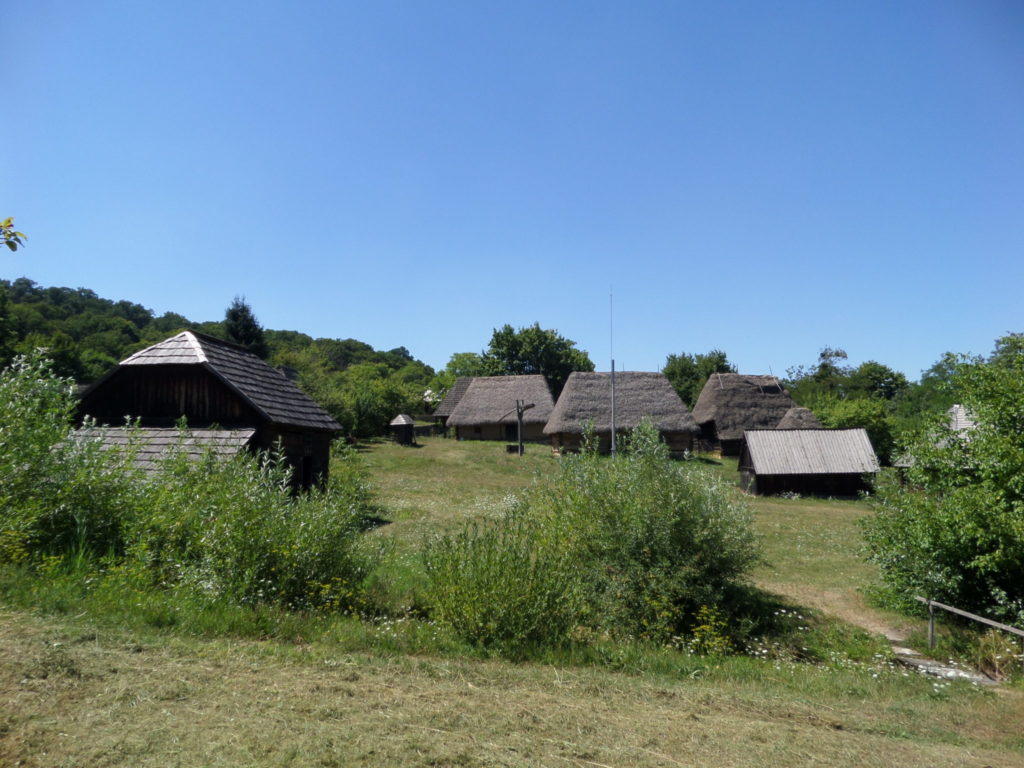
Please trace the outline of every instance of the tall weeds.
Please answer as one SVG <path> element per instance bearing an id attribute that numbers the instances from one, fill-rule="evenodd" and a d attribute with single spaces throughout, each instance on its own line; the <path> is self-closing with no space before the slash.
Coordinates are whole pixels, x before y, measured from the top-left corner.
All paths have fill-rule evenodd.
<path id="1" fill-rule="evenodd" d="M 225 461 L 211 454 L 192 462 L 182 450 L 170 451 L 153 474 L 142 474 L 132 462 L 132 451 L 105 451 L 100 437 L 71 432 L 74 403 L 69 382 L 53 376 L 46 361 L 39 356 L 22 357 L 0 375 L 0 561 L 39 563 L 48 557 L 83 557 L 108 567 L 127 568 L 159 588 L 186 589 L 240 604 L 274 604 L 290 608 L 325 608 L 354 612 L 363 608 L 363 582 L 380 555 L 365 544 L 361 535 L 369 506 L 368 492 L 352 456 L 343 459 L 327 488 L 297 496 L 289 490 L 289 469 L 278 455 L 240 455 Z"/>

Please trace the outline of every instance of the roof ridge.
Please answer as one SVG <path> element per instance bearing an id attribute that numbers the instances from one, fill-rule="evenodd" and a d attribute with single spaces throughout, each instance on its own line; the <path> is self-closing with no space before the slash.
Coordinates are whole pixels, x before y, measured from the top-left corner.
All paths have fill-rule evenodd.
<path id="1" fill-rule="evenodd" d="M 208 363 L 209 361 L 204 348 L 194 332 L 190 331 L 184 331 L 183 334 L 188 340 L 198 358 L 200 363 Z"/>

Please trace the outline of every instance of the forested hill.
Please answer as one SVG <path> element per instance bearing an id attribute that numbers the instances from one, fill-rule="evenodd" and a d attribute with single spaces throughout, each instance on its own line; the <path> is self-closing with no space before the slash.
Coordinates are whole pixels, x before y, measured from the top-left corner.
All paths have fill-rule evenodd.
<path id="1" fill-rule="evenodd" d="M 95 380 L 131 353 L 184 330 L 195 330 L 221 338 L 228 338 L 224 321 L 193 322 L 179 313 L 167 312 L 159 316 L 142 305 L 124 300 L 116 301 L 100 297 L 87 288 L 43 287 L 25 277 L 10 281 L 0 279 L 0 364 L 6 364 L 11 356 L 44 346 L 59 373 L 84 384 Z M 415 359 L 404 346 L 384 352 L 356 339 L 313 338 L 303 332 L 264 330 L 268 364 L 293 370 L 305 390 L 318 400 L 351 435 L 379 434 L 396 413 L 422 411 L 424 391 L 430 388 L 435 377 L 434 369 Z"/>

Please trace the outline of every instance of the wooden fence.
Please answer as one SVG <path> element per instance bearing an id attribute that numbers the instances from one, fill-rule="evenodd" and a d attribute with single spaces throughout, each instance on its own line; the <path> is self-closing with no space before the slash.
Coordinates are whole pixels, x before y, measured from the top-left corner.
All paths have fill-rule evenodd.
<path id="1" fill-rule="evenodd" d="M 915 596 L 916 600 L 928 606 L 929 614 L 928 637 L 930 648 L 934 649 L 936 644 L 935 633 L 935 608 L 939 608 L 952 613 L 1021 637 L 1022 653 L 1024 653 L 1024 630 L 1001 623 L 927 598 Z"/>

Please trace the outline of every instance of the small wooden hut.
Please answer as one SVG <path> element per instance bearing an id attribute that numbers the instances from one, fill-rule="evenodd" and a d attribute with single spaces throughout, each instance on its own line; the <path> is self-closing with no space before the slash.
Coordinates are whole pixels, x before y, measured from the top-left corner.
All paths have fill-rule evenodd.
<path id="1" fill-rule="evenodd" d="M 741 486 L 750 493 L 761 495 L 785 493 L 827 496 L 851 496 L 870 487 L 869 478 L 879 471 L 878 460 L 864 428 L 848 429 L 763 429 L 747 430 L 744 434 L 738 469 L 741 474 Z"/>
<path id="2" fill-rule="evenodd" d="M 538 441 L 544 439 L 543 429 L 555 405 L 546 381 L 542 375 L 521 375 L 515 376 L 474 377 L 447 419 L 447 426 L 455 428 L 455 436 L 459 439 L 516 441 L 518 428 L 517 401 L 534 406 L 523 412 L 523 441 Z"/>
<path id="3" fill-rule="evenodd" d="M 253 450 L 270 450 L 280 445 L 286 461 L 293 467 L 293 485 L 306 489 L 328 478 L 331 440 L 342 428 L 288 378 L 246 349 L 214 337 L 187 331 L 133 354 L 82 393 L 78 415 L 93 417 L 98 424 L 121 428 L 127 418 L 137 419 L 145 429 L 170 429 L 182 418 L 186 419 L 191 436 L 198 443 L 226 440 L 225 432 L 232 434 L 228 445 L 244 438 L 244 447 Z M 110 440 L 114 444 L 125 438 L 112 430 Z M 156 431 L 151 438 L 159 444 Z"/>
<path id="4" fill-rule="evenodd" d="M 708 451 L 720 450 L 723 455 L 739 455 L 744 430 L 774 428 L 796 404 L 774 376 L 716 373 L 711 375 L 705 384 L 694 406 L 693 415 L 700 429 L 700 449 Z"/>
<path id="5" fill-rule="evenodd" d="M 399 414 L 390 423 L 390 428 L 394 441 L 401 445 L 413 445 L 416 443 L 415 438 L 415 420 L 410 416 L 406 414 Z"/>
<path id="6" fill-rule="evenodd" d="M 698 428 L 694 419 L 665 376 L 654 372 L 615 372 L 615 427 L 617 436 L 625 434 L 648 418 L 668 445 L 673 456 L 679 457 L 692 450 Z M 606 372 L 572 372 L 568 378 L 544 431 L 556 450 L 578 451 L 585 431 L 592 427 L 598 439 L 600 450 L 609 451 L 611 441 L 612 403 L 611 374 Z"/>

